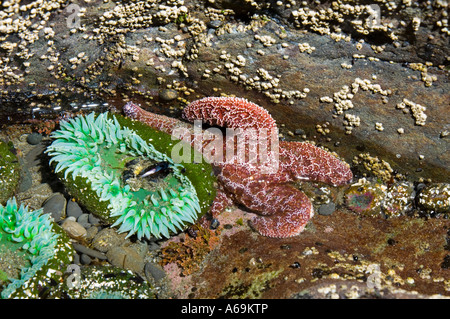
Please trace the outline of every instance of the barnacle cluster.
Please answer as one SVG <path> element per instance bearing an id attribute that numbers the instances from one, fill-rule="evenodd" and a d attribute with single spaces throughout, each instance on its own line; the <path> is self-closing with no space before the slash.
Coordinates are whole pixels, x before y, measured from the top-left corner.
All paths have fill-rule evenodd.
<path id="1" fill-rule="evenodd" d="M 133 130 L 120 124 L 115 116 L 111 116 L 107 113 L 97 114 L 92 113 L 86 116 L 80 116 L 65 122 L 61 122 L 61 128 L 52 134 L 54 141 L 48 148 L 46 152 L 52 157 L 51 163 L 56 162 L 55 170 L 65 181 L 67 185 L 78 185 L 72 188 L 87 208 L 115 226 L 120 226 L 119 232 L 128 232 L 128 236 L 136 234 L 139 239 L 143 237 L 149 238 L 153 236 L 157 238 L 168 237 L 173 233 L 183 230 L 186 224 L 193 223 L 201 212 L 201 204 L 196 189 L 189 178 L 184 174 L 185 170 L 181 164 L 177 164 L 167 155 L 157 150 L 153 144 L 147 142 Z M 128 170 L 127 163 L 138 160 L 146 160 L 154 163 L 167 162 L 170 166 L 170 173 L 153 182 L 142 183 L 140 187 L 130 186 L 122 175 Z"/>
<path id="2" fill-rule="evenodd" d="M 10 282 L 8 286 L 3 289 L 1 293 L 2 298 L 18 297 L 22 293 L 29 298 L 37 295 L 40 286 L 41 287 L 46 285 L 38 282 L 45 282 L 45 276 L 50 276 L 55 272 L 51 270 L 52 266 L 69 261 L 68 255 L 71 251 L 67 238 L 60 233 L 48 214 L 42 214 L 42 210 L 31 211 L 23 205 L 19 207 L 15 198 L 8 200 L 5 206 L 0 205 L 0 247 L 2 252 L 9 249 L 18 249 L 24 252 L 25 257 L 28 261 L 28 265 L 24 267 L 20 270 L 20 278 L 9 278 Z"/>

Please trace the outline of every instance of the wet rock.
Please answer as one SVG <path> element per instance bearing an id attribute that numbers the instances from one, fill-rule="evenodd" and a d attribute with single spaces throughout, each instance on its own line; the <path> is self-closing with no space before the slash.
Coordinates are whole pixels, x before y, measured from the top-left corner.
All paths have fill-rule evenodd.
<path id="1" fill-rule="evenodd" d="M 78 243 L 73 243 L 73 246 L 74 248 L 78 253 L 87 255 L 91 257 L 96 258 L 100 260 L 105 260 L 107 259 L 106 255 L 93 249 L 87 247 Z"/>
<path id="2" fill-rule="evenodd" d="M 83 213 L 85 214 L 81 214 L 77 219 L 77 222 L 81 224 L 83 227 L 88 228 L 91 226 L 89 222 L 89 214 Z"/>
<path id="3" fill-rule="evenodd" d="M 55 222 L 58 222 L 65 218 L 66 206 L 66 201 L 65 197 L 61 194 L 59 193 L 55 193 L 46 200 L 43 204 L 43 209 L 44 213 L 50 214 L 53 218 Z"/>
<path id="4" fill-rule="evenodd" d="M 91 213 L 90 215 L 89 213 L 88 221 L 91 225 L 98 226 L 100 223 L 100 219 L 96 217 Z"/>
<path id="5" fill-rule="evenodd" d="M 92 226 L 88 228 L 87 229 L 86 240 L 90 241 L 93 240 L 93 239 L 97 234 L 99 230 L 98 229 L 96 226 Z"/>
<path id="6" fill-rule="evenodd" d="M 28 167 L 23 166 L 25 167 L 22 168 L 20 181 L 19 183 L 18 190 L 20 192 L 25 192 L 31 188 L 33 183 L 32 175 L 31 174 L 28 168 Z"/>
<path id="7" fill-rule="evenodd" d="M 345 192 L 345 202 L 347 207 L 353 211 L 360 214 L 371 216 L 380 216 L 382 207 L 382 203 L 386 194 L 387 186 L 376 182 L 372 182 L 365 179 L 361 179 L 356 183 L 352 184 Z"/>
<path id="8" fill-rule="evenodd" d="M 69 219 L 65 219 L 61 226 L 67 233 L 70 237 L 77 240 L 84 239 L 86 236 L 87 232 L 85 228 L 80 224 L 79 223 Z"/>
<path id="9" fill-rule="evenodd" d="M 42 140 L 43 137 L 42 134 L 34 132 L 28 135 L 26 141 L 31 145 L 35 145 L 39 144 Z"/>
<path id="10" fill-rule="evenodd" d="M 75 218 L 76 219 L 82 215 L 83 213 L 82 209 L 80 207 L 77 202 L 70 200 L 69 202 L 68 200 L 66 211 L 67 216 L 71 216 Z"/>
<path id="11" fill-rule="evenodd" d="M 131 247 L 125 247 L 122 246 L 118 247 L 114 247 L 109 250 L 106 254 L 109 262 L 114 266 L 122 268 L 131 270 L 138 273 L 142 271 L 144 267 L 144 259 L 140 256 L 139 252 Z"/>
<path id="12" fill-rule="evenodd" d="M 174 100 L 178 97 L 178 93 L 176 90 L 170 89 L 163 89 L 159 94 L 159 96 L 162 101 L 166 101 L 166 102 Z"/>
<path id="13" fill-rule="evenodd" d="M 100 231 L 95 236 L 93 240 L 92 245 L 95 249 L 102 252 L 106 252 L 112 248 L 121 245 L 125 240 L 124 241 L 124 236 L 117 234 L 117 233 L 114 229 L 110 228 L 105 228 Z"/>
<path id="14" fill-rule="evenodd" d="M 88 265 L 92 262 L 92 258 L 85 254 L 81 254 L 80 259 L 80 263 L 84 265 Z"/>
<path id="15" fill-rule="evenodd" d="M 415 196 L 414 186 L 413 183 L 407 182 L 397 182 L 390 186 L 387 191 L 384 199 L 382 205 L 382 209 L 384 214 L 388 217 L 397 217 L 405 214 L 412 209 L 413 203 Z"/>
<path id="16" fill-rule="evenodd" d="M 434 183 L 424 188 L 420 193 L 418 197 L 418 202 L 421 207 L 428 211 L 433 211 L 439 213 L 450 213 L 450 184 L 444 183 Z"/>
<path id="17" fill-rule="evenodd" d="M 156 263 L 148 262 L 145 264 L 144 271 L 145 275 L 150 282 L 152 278 L 154 280 L 157 282 L 164 278 L 166 274 L 162 267 Z"/>
<path id="18" fill-rule="evenodd" d="M 329 203 L 320 205 L 318 211 L 319 214 L 322 215 L 330 215 L 335 211 L 336 207 L 335 203 L 331 201 Z"/>
<path id="19" fill-rule="evenodd" d="M 449 174 L 450 155 L 440 151 L 446 149 L 447 138 L 439 138 L 447 131 L 445 114 L 448 107 L 449 93 L 447 58 L 449 54 L 448 35 L 437 26 L 446 9 L 439 1 L 432 5 L 403 3 L 394 15 L 382 4 L 383 25 L 393 24 L 395 28 L 387 30 L 361 30 L 361 24 L 353 25 L 347 21 L 363 21 L 355 7 L 357 1 L 350 1 L 349 7 L 330 4 L 297 2 L 292 5 L 279 5 L 280 1 L 251 2 L 247 1 L 209 1 L 187 8 L 191 23 L 180 23 L 184 15 L 174 15 L 165 19 L 158 16 L 156 4 L 133 14 L 133 19 L 143 23 L 129 23 L 124 16 L 105 19 L 105 14 L 114 8 L 108 3 L 95 7 L 90 6 L 83 33 L 67 27 L 67 15 L 55 12 L 49 15 L 47 34 L 41 34 L 24 48 L 19 42 L 20 35 L 12 31 L 7 41 L 12 45 L 4 54 L 12 70 L 27 70 L 14 75 L 19 81 L 8 78 L 11 72 L 5 72 L 3 82 L 12 81 L 2 98 L 2 115 L 14 114 L 17 120 L 23 120 L 16 110 L 19 103 L 25 114 L 32 114 L 33 102 L 39 101 L 41 94 L 50 100 L 61 100 L 57 107 L 72 111 L 72 100 L 78 101 L 76 96 L 113 95 L 120 89 L 153 98 L 154 94 L 149 92 L 161 91 L 160 101 L 174 101 L 175 91 L 166 97 L 162 90 L 174 90 L 181 83 L 186 83 L 186 99 L 210 95 L 228 94 L 248 98 L 268 109 L 279 123 L 292 131 L 299 127 L 312 136 L 318 123 L 329 122 L 331 132 L 322 143 L 332 148 L 337 139 L 341 139 L 341 155 L 348 161 L 359 154 L 356 145 L 364 144 L 368 152 L 392 162 L 393 168 L 420 177 L 442 179 Z M 352 91 L 356 78 L 391 91 L 386 96 L 361 87 L 343 102 L 350 107 L 338 115 L 333 106 L 340 103 L 332 99 L 346 86 Z M 412 112 L 408 108 L 399 111 L 397 107 L 405 98 L 426 107 L 427 120 L 425 126 L 415 124 Z M 345 116 L 353 116 L 356 112 L 361 119 L 361 127 L 353 127 L 351 134 L 345 135 Z M 319 14 L 314 16 L 323 27 L 318 27 L 308 14 L 300 14 L 304 10 L 311 13 L 332 11 L 331 16 L 322 21 Z M 53 36 L 51 49 L 61 66 L 56 67 L 53 57 L 39 51 Z M 416 30 L 411 28 L 414 17 L 423 17 Z M 311 52 L 300 50 L 298 44 L 305 44 L 316 49 Z M 120 40 L 108 35 L 116 34 L 115 24 L 122 31 Z M 131 54 L 122 55 L 125 47 L 137 50 Z M 382 123 L 384 132 L 375 131 L 375 123 Z M 264 13 L 265 19 L 249 17 L 254 13 Z M 98 41 L 104 44 L 106 50 L 96 50 Z M 420 150 L 426 160 L 418 160 L 416 150 Z M 214 14 L 204 16 L 211 7 L 218 9 Z M 96 76 L 85 77 L 95 67 Z M 320 101 L 325 96 L 331 97 L 331 102 Z M 50 69 L 42 68 L 43 58 Z M 26 8 L 23 17 L 32 16 Z M 26 60 L 13 58 L 26 54 Z M 393 30 L 398 38 L 394 41 L 391 37 Z M 56 68 L 66 70 L 63 77 Z M 161 39 L 157 41 L 147 41 L 142 38 Z M 226 12 L 230 8 L 234 10 L 235 15 Z M 80 103 L 73 102 L 77 111 Z M 419 165 L 424 171 L 415 172 Z M 87 33 L 99 36 L 84 37 Z M 104 103 L 96 103 L 99 109 Z M 404 134 L 397 133 L 400 128 Z"/>
<path id="20" fill-rule="evenodd" d="M 40 159 L 43 153 L 46 148 L 46 146 L 42 144 L 37 144 L 39 145 L 34 146 L 26 155 L 24 158 L 26 167 L 29 168 L 36 166 L 41 164 L 41 159 Z"/>

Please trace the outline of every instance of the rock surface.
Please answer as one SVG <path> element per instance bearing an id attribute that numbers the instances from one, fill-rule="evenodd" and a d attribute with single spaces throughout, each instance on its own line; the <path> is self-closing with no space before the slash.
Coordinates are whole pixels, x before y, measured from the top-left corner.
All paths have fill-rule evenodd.
<path id="1" fill-rule="evenodd" d="M 152 1 L 143 7 L 138 3 L 104 2 L 95 3 L 73 2 L 75 15 L 69 15 L 61 1 L 46 1 L 38 13 L 49 16 L 38 30 L 37 36 L 18 45 L 16 35 L 34 34 L 31 28 L 6 24 L 3 28 L 5 52 L 2 59 L 8 62 L 14 54 L 23 57 L 10 63 L 0 76 L 2 106 L 0 114 L 11 115 L 10 121 L 18 120 L 16 112 L 40 116 L 57 115 L 60 110 L 75 112 L 81 109 L 100 109 L 102 100 L 120 108 L 125 102 L 117 95 L 123 91 L 122 99 L 131 97 L 151 107 L 153 111 L 178 113 L 174 107 L 201 96 L 226 94 L 246 97 L 268 109 L 284 128 L 283 132 L 287 138 L 297 129 L 304 130 L 306 138 L 332 148 L 349 161 L 362 152 L 389 162 L 393 170 L 414 179 L 427 178 L 442 182 L 449 173 L 450 161 L 448 136 L 449 124 L 448 105 L 450 90 L 448 78 L 449 38 L 445 23 L 445 4 L 435 1 L 431 7 L 415 2 L 379 2 L 374 9 L 375 24 L 367 19 L 371 9 L 357 1 L 344 4 L 339 1 L 320 6 L 268 1 L 216 1 L 209 3 L 198 1 L 175 1 L 172 6 L 162 7 Z M 425 107 L 426 121 L 417 121 L 420 111 L 411 110 L 415 105 Z M 406 100 L 413 106 L 397 107 Z M 16 17 L 13 10 L 8 16 Z"/>
<path id="2" fill-rule="evenodd" d="M 177 117 L 186 103 L 204 96 L 234 95 L 247 98 L 269 110 L 278 123 L 283 138 L 290 140 L 307 140 L 330 148 L 350 163 L 357 179 L 366 175 L 388 185 L 394 180 L 409 180 L 429 191 L 436 182 L 449 183 L 450 169 L 449 64 L 450 46 L 446 18 L 448 5 L 443 2 L 377 1 L 374 14 L 363 1 L 336 1 L 321 4 L 296 1 L 249 1 L 245 0 L 185 1 L 70 1 L 76 11 L 69 11 L 67 1 L 28 1 L 22 7 L 14 1 L 2 3 L 3 16 L 0 25 L 0 136 L 6 141 L 13 140 L 19 156 L 24 159 L 30 184 L 18 194 L 18 199 L 36 209 L 59 187 L 42 156 L 50 132 L 57 126 L 57 121 L 74 113 L 105 110 L 120 111 L 127 100 L 132 100 L 152 111 Z M 187 252 L 202 255 L 194 273 L 184 276 L 178 266 L 172 263 L 165 265 L 163 271 L 156 263 L 161 244 L 149 243 L 153 259 L 149 262 L 148 246 L 130 242 L 107 226 L 98 232 L 95 219 L 86 214 L 82 218 L 88 231 L 75 221 L 67 220 L 62 226 L 77 240 L 92 240 L 89 247 L 73 243 L 80 256 L 74 261 L 89 264 L 99 261 L 145 274 L 159 282 L 168 297 L 211 298 L 421 298 L 450 296 L 450 222 L 442 216 L 434 218 L 412 215 L 389 218 L 362 216 L 347 210 L 341 202 L 322 203 L 305 231 L 296 237 L 282 240 L 262 237 L 253 232 L 246 223 L 250 214 L 235 209 L 218 216 L 220 235 L 207 243 L 208 254 L 200 244 Z M 25 141 L 31 132 L 43 135 L 42 141 L 34 147 Z M 79 218 L 84 211 L 71 209 L 69 216 Z M 185 264 L 190 261 L 184 254 L 178 264 Z M 308 196 L 318 197 L 315 186 Z M 423 206 L 436 201 L 430 196 Z M 177 242 L 183 235 L 169 240 Z"/>

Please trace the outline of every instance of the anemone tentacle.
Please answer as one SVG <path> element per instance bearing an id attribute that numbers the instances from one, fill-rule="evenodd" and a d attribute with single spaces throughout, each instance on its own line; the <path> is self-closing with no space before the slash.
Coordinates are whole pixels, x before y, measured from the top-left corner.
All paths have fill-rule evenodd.
<path id="1" fill-rule="evenodd" d="M 52 158 L 49 162 L 56 163 L 55 172 L 63 174 L 65 181 L 71 176 L 73 181 L 79 178 L 84 179 L 100 201 L 108 202 L 108 216 L 116 218 L 111 226 L 119 226 L 118 232 L 128 232 L 127 237 L 136 234 L 138 238 L 153 236 L 157 238 L 169 237 L 171 233 L 175 233 L 184 229 L 188 223 L 194 223 L 201 211 L 200 202 L 195 188 L 189 178 L 183 174 L 184 169 L 183 165 L 175 163 L 170 157 L 156 149 L 154 145 L 144 140 L 136 131 L 120 124 L 116 117 L 106 113 L 96 115 L 92 113 L 85 116 L 80 116 L 61 123 L 60 129 L 52 134 L 54 141 L 46 151 Z M 132 187 L 123 180 L 122 175 L 125 170 L 124 162 L 128 158 L 154 162 L 169 162 L 170 172 L 159 184 L 138 180 L 140 187 Z M 140 178 L 134 175 L 135 180 Z"/>

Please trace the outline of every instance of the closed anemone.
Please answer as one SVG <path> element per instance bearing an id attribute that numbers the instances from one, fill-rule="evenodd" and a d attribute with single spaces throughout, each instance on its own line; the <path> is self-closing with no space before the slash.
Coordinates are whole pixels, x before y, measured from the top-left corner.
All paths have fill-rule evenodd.
<path id="1" fill-rule="evenodd" d="M 144 140 L 136 131 L 120 124 L 116 117 L 107 113 L 97 114 L 92 113 L 61 122 L 60 129 L 52 134 L 54 140 L 46 151 L 51 157 L 50 163 L 55 163 L 55 172 L 65 179 L 66 185 L 82 180 L 86 182 L 86 192 L 92 191 L 99 201 L 107 203 L 107 217 L 102 210 L 89 205 L 85 206 L 101 217 L 119 227 L 117 231 L 128 233 L 126 237 L 136 234 L 138 239 L 156 237 L 156 238 L 169 237 L 171 233 L 176 233 L 195 221 L 201 212 L 201 207 L 196 189 L 188 177 L 183 174 L 185 167 L 174 162 L 169 156 L 157 150 L 153 144 Z M 171 168 L 156 178 L 142 178 L 133 173 L 133 166 L 139 165 L 149 167 L 165 162 Z M 80 197 L 88 197 L 80 192 Z"/>

